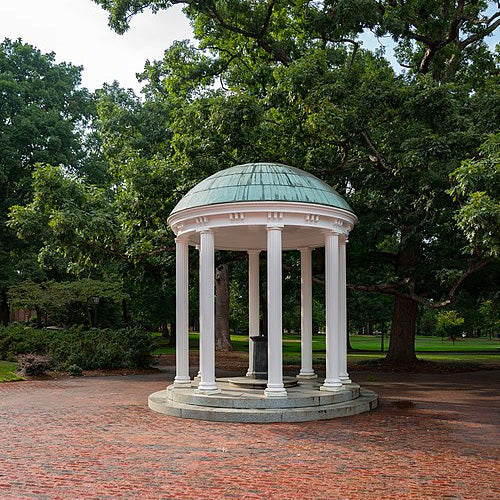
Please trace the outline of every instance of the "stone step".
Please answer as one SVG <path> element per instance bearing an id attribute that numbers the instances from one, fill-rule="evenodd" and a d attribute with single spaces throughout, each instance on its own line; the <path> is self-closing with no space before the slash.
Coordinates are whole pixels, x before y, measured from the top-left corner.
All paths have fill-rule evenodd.
<path id="1" fill-rule="evenodd" d="M 310 388 L 301 386 L 288 390 L 287 398 L 271 398 L 263 396 L 263 391 L 247 389 L 246 390 L 230 387 L 218 381 L 221 393 L 208 395 L 196 393 L 192 388 L 185 389 L 169 387 L 157 394 L 173 402 L 197 406 L 244 409 L 266 409 L 312 407 L 351 401 L 359 397 L 360 393 L 359 385 L 355 384 L 345 385 L 341 391 L 337 392 L 320 391 L 319 386 Z"/>
<path id="2" fill-rule="evenodd" d="M 331 419 L 353 415 L 372 410 L 377 407 L 378 397 L 374 392 L 361 388 L 360 395 L 356 399 L 330 404 L 300 407 L 282 408 L 236 408 L 205 406 L 182 403 L 169 399 L 166 390 L 151 394 L 148 403 L 152 410 L 168 415 L 184 418 L 226 422 L 257 423 L 288 422 L 298 422 Z"/>

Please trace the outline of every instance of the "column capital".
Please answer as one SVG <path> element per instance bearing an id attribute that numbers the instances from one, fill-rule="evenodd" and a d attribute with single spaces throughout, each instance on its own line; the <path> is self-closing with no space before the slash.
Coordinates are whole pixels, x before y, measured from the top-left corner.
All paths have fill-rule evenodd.
<path id="1" fill-rule="evenodd" d="M 342 233 L 337 229 L 335 228 L 333 229 L 326 229 L 322 230 L 323 235 L 326 236 L 335 236 L 339 237 Z"/>
<path id="2" fill-rule="evenodd" d="M 188 244 L 188 236 L 186 235 L 181 235 L 176 237 L 175 236 L 174 240 L 176 244 Z"/>
<path id="3" fill-rule="evenodd" d="M 257 249 L 251 249 L 246 251 L 250 255 L 259 255 L 261 252 L 261 250 Z"/>
<path id="4" fill-rule="evenodd" d="M 199 229 L 196 231 L 200 234 L 213 234 L 213 228 L 205 228 L 201 229 Z"/>
<path id="5" fill-rule="evenodd" d="M 314 247 L 310 247 L 306 246 L 307 247 L 301 247 L 297 249 L 302 253 L 312 253 L 315 249 Z"/>
<path id="6" fill-rule="evenodd" d="M 327 229 L 325 229 L 322 231 L 324 235 L 333 234 L 339 236 L 343 236 L 347 237 L 349 232 L 349 229 L 343 225 L 338 223 L 334 223 L 331 228 Z"/>
<path id="7" fill-rule="evenodd" d="M 342 233 L 340 235 L 340 243 L 341 245 L 345 245 L 349 242 L 348 238 L 348 234 Z"/>
<path id="8" fill-rule="evenodd" d="M 274 223 L 270 223 L 266 225 L 266 230 L 269 231 L 273 230 L 282 231 L 284 228 L 284 224 Z"/>

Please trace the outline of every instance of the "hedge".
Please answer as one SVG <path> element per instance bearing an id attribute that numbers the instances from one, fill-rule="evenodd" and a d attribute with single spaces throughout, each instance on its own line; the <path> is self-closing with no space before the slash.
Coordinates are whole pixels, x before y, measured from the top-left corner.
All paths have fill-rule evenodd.
<path id="1" fill-rule="evenodd" d="M 69 366 L 78 367 L 85 370 L 92 369 L 142 368 L 149 367 L 152 361 L 152 353 L 155 347 L 152 335 L 143 329 L 135 327 L 112 330 L 78 327 L 74 327 L 63 330 L 37 329 L 18 323 L 4 327 L 0 327 L 0 359 L 13 360 L 20 354 L 38 354 L 50 356 L 53 364 L 56 369 L 66 370 Z"/>

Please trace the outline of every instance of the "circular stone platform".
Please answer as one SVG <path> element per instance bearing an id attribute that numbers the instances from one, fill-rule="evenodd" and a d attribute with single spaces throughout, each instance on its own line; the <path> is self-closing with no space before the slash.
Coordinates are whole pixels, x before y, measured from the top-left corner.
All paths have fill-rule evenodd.
<path id="1" fill-rule="evenodd" d="M 298 386 L 287 389 L 288 396 L 284 398 L 269 398 L 264 395 L 262 390 L 241 388 L 230 385 L 228 378 L 216 380 L 221 393 L 209 395 L 197 393 L 195 384 L 189 388 L 175 388 L 171 385 L 165 390 L 154 393 L 149 396 L 148 402 L 150 409 L 165 414 L 185 418 L 215 421 L 264 423 L 277 422 L 295 422 L 330 419 L 352 415 L 368 411 L 377 407 L 378 396 L 372 391 L 361 389 L 359 385 L 354 383 L 344 385 L 342 390 L 336 392 L 320 391 L 321 384 L 319 380 L 300 382 Z"/>
<path id="2" fill-rule="evenodd" d="M 230 385 L 242 388 L 259 389 L 264 390 L 267 386 L 267 379 L 258 379 L 251 377 L 244 376 L 242 377 L 233 377 L 226 379 Z M 282 379 L 284 387 L 287 388 L 293 387 L 298 385 L 298 381 L 297 378 L 284 376 Z"/>

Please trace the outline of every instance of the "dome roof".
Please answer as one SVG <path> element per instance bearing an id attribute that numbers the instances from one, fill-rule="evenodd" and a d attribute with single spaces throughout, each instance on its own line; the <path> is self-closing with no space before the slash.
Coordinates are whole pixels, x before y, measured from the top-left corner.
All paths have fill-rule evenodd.
<path id="1" fill-rule="evenodd" d="M 275 201 L 305 203 L 324 205 L 338 208 L 353 212 L 347 202 L 331 187 L 313 175 L 297 168 L 275 163 L 249 163 L 232 167 L 218 172 L 205 179 L 192 188 L 179 202 L 172 211 L 173 214 L 189 208 L 218 204 L 238 202 L 265 201 Z"/>

